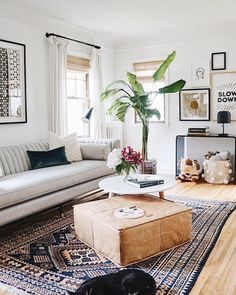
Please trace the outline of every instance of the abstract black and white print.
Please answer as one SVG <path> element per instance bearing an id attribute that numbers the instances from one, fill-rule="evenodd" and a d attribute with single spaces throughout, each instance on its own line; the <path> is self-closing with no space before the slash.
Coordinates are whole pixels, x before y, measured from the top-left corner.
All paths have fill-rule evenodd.
<path id="1" fill-rule="evenodd" d="M 8 68 L 8 58 L 7 49 L 3 48 L 0 47 L 0 117 L 4 117 L 9 116 L 9 87 Z"/>
<path id="2" fill-rule="evenodd" d="M 9 123 L 26 122 L 26 106 L 25 83 L 25 45 L 8 41 L 0 40 L 0 123 Z"/>
<path id="3" fill-rule="evenodd" d="M 21 87 L 20 66 L 20 54 L 19 50 L 13 49 L 7 49 L 8 59 L 8 66 L 9 86 L 9 94 L 10 108 L 10 112 L 11 116 L 20 116 L 21 114 L 20 109 L 21 111 Z"/>

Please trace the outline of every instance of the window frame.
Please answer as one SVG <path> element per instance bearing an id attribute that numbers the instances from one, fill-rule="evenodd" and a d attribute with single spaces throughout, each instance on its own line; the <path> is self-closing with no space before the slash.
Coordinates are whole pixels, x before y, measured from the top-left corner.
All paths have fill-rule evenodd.
<path id="1" fill-rule="evenodd" d="M 86 95 L 85 97 L 73 96 L 67 96 L 67 92 L 66 95 L 66 100 L 84 100 L 85 102 L 87 101 L 88 106 L 88 110 L 91 106 L 91 100 L 89 96 L 89 70 L 86 74 Z M 73 56 L 81 58 L 88 59 L 91 61 L 91 56 L 87 54 L 80 53 L 70 50 L 67 52 L 67 56 Z M 77 135 L 79 138 L 90 137 L 91 133 L 91 131 L 90 122 L 86 123 L 82 122 L 82 120 L 81 119 L 81 124 L 86 124 L 87 128 L 86 128 L 88 132 L 86 134 L 82 135 Z M 66 75 L 67 73 L 67 71 L 74 71 L 72 70 L 67 68 L 67 62 L 66 64 Z M 66 85 L 67 83 L 67 76 L 66 77 Z M 68 125 L 68 122 L 67 123 Z"/>
<path id="2" fill-rule="evenodd" d="M 164 120 L 158 121 L 160 120 L 157 120 L 149 121 L 150 124 L 157 124 L 155 123 L 169 125 L 169 96 L 168 94 L 164 94 Z M 130 60 L 131 66 L 130 64 L 131 72 L 134 73 L 134 63 L 138 63 L 156 61 L 163 61 L 167 58 L 163 56 L 155 56 L 153 57 L 144 58 L 132 59 Z M 133 113 L 133 120 L 135 124 L 140 124 L 141 122 L 138 118 L 138 117 L 135 111 Z M 168 85 L 169 77 L 169 70 L 167 69 L 164 80 L 165 81 L 165 85 Z"/>

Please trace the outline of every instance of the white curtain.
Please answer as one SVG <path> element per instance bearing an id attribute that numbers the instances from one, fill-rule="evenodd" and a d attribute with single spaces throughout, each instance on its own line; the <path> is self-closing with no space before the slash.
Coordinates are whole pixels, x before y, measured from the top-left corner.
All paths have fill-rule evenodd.
<path id="1" fill-rule="evenodd" d="M 66 95 L 66 55 L 68 42 L 64 39 L 53 36 L 49 36 L 49 41 L 50 46 L 49 53 L 49 72 L 50 76 L 49 83 L 49 130 L 61 136 L 65 135 L 67 131 L 67 118 Z"/>
<path id="2" fill-rule="evenodd" d="M 105 109 L 104 105 L 105 104 L 100 101 L 100 95 L 103 89 L 102 80 L 102 68 L 100 50 L 93 48 L 92 53 L 90 65 L 89 78 L 89 94 L 91 101 L 91 105 L 94 109 L 93 110 L 91 121 L 91 137 L 96 138 L 105 138 L 106 136 L 106 124 Z"/>

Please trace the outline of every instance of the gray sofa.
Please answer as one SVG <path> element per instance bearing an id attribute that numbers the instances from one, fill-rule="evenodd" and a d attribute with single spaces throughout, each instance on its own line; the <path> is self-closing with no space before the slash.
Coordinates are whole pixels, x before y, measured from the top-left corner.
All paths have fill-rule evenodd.
<path id="1" fill-rule="evenodd" d="M 106 165 L 106 156 L 109 151 L 115 148 L 119 147 L 119 140 L 99 140 L 85 139 L 80 141 L 83 160 L 78 162 L 74 162 L 68 165 L 57 166 L 34 170 L 30 170 L 30 163 L 27 155 L 26 150 L 44 151 L 48 150 L 48 144 L 44 143 L 28 144 L 4 147 L 0 147 L 0 165 L 3 171 L 4 176 L 0 178 L 0 226 L 55 205 L 57 205 L 77 197 L 85 193 L 98 188 L 98 182 L 103 178 L 115 172 L 108 169 Z"/>

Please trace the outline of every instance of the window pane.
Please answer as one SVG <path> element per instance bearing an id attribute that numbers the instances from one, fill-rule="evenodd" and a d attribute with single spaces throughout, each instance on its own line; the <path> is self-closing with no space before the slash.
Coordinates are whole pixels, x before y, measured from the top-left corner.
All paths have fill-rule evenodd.
<path id="1" fill-rule="evenodd" d="M 156 69 L 162 61 L 154 61 L 152 62 L 147 62 L 135 63 L 134 65 L 134 69 L 136 69 L 135 74 L 137 75 L 138 79 L 143 85 L 145 92 L 150 94 L 148 95 L 150 95 L 153 102 L 152 103 L 151 107 L 153 108 L 157 108 L 159 111 L 161 116 L 160 117 L 160 121 L 154 115 L 150 120 L 150 122 L 163 122 L 165 121 L 165 99 L 163 94 L 155 95 L 155 94 L 159 89 L 160 88 L 165 86 L 165 79 L 162 79 L 164 80 L 153 83 L 153 79 L 152 76 Z M 137 122 L 141 122 L 140 121 L 137 115 L 136 116 Z M 156 64 L 155 68 L 154 64 Z"/>
<path id="2" fill-rule="evenodd" d="M 75 71 L 71 71 L 67 70 L 67 78 L 75 79 L 76 75 L 75 77 Z"/>
<path id="3" fill-rule="evenodd" d="M 164 122 L 165 120 L 164 114 L 165 109 L 164 98 L 164 94 L 160 94 L 156 96 L 152 104 L 152 108 L 157 108 L 159 111 L 161 115 L 160 120 L 160 121 Z M 157 117 L 153 116 L 150 120 L 151 122 L 155 122 L 158 121 Z"/>
<path id="4" fill-rule="evenodd" d="M 84 80 L 76 80 L 76 97 L 86 97 L 86 81 Z"/>
<path id="5" fill-rule="evenodd" d="M 90 105 L 90 101 L 85 97 L 89 94 L 86 93 L 88 79 L 86 79 L 89 69 L 89 61 L 78 57 L 70 56 L 67 60 L 67 119 L 68 133 L 75 132 L 80 136 L 89 136 L 89 124 L 84 123 L 81 118 L 88 109 Z"/>
<path id="6" fill-rule="evenodd" d="M 85 72 L 81 72 L 77 71 L 76 73 L 75 71 L 75 78 L 77 79 L 84 80 L 85 82 L 86 78 L 86 73 Z"/>
<path id="7" fill-rule="evenodd" d="M 67 79 L 67 96 L 70 97 L 75 97 L 76 95 L 76 91 L 75 93 L 76 87 L 76 80 L 74 79 Z"/>
<path id="8" fill-rule="evenodd" d="M 89 107 L 89 101 L 85 99 L 73 99 L 68 98 L 67 101 L 67 108 L 68 128 L 68 133 L 76 132 L 79 136 L 88 136 L 89 134 L 89 124 L 85 123 L 81 120 L 81 118 L 88 109 Z"/>

